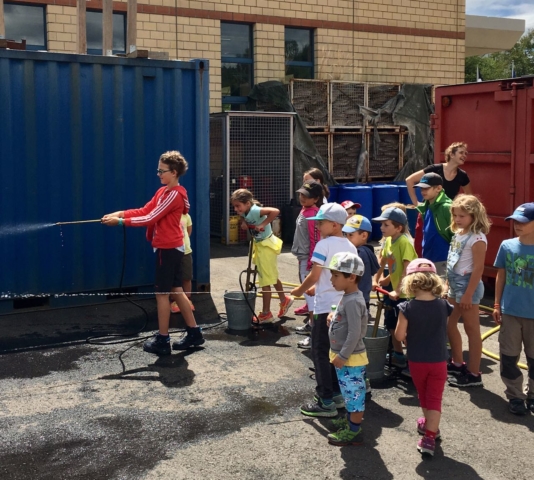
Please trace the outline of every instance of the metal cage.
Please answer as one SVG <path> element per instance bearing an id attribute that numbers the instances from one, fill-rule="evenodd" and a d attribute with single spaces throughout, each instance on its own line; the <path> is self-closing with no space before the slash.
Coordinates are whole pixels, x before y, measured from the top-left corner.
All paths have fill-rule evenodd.
<path id="1" fill-rule="evenodd" d="M 376 110 L 384 106 L 386 102 L 397 95 L 400 90 L 400 84 L 368 84 L 368 91 L 367 106 L 372 109 Z M 377 125 L 380 126 L 394 126 L 392 115 L 384 112 L 381 116 L 380 120 Z"/>
<path id="2" fill-rule="evenodd" d="M 211 235 L 221 237 L 223 243 L 229 244 L 229 220 L 234 214 L 230 199 L 232 192 L 240 188 L 247 188 L 262 205 L 282 209 L 293 197 L 292 187 L 293 183 L 293 113 L 231 112 L 210 115 L 210 142 L 211 148 L 210 185 L 211 216 L 210 221 Z M 246 242 L 246 236 L 244 231 L 239 237 L 239 241 Z"/>
<path id="3" fill-rule="evenodd" d="M 359 107 L 365 105 L 366 101 L 366 84 L 362 83 L 335 81 L 330 81 L 330 125 L 332 128 L 363 127 L 363 116 L 361 115 Z"/>
<path id="4" fill-rule="evenodd" d="M 310 135 L 314 143 L 316 148 L 324 162 L 328 167 L 330 171 L 331 169 L 331 134 L 322 132 L 309 132 Z"/>
<path id="5" fill-rule="evenodd" d="M 378 133 L 379 137 L 378 147 L 376 153 L 373 143 L 375 133 L 372 131 L 367 134 L 367 143 L 369 153 L 367 171 L 367 180 L 388 180 L 394 179 L 403 166 L 403 160 L 404 142 L 407 132 L 396 131 L 386 132 L 382 131 Z"/>
<path id="6" fill-rule="evenodd" d="M 327 128 L 329 124 L 329 85 L 327 81 L 315 80 L 300 80 L 292 79 L 290 85 L 291 101 L 295 109 L 307 127 L 316 127 Z"/>
<path id="7" fill-rule="evenodd" d="M 336 180 L 355 180 L 357 160 L 360 154 L 364 137 L 364 133 L 332 133 L 332 165 L 331 172 Z"/>

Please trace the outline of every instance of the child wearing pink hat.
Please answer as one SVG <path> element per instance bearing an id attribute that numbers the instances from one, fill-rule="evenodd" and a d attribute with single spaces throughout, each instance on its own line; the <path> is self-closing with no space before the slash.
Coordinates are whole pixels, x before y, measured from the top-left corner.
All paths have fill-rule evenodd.
<path id="1" fill-rule="evenodd" d="M 441 297 L 444 287 L 441 278 L 437 275 L 435 265 L 427 259 L 415 259 L 408 264 L 402 284 L 402 292 L 414 299 L 399 304 L 399 315 L 394 337 L 399 341 L 405 341 L 407 345 L 407 352 L 412 379 L 417 390 L 420 403 L 424 416 L 417 420 L 417 431 L 424 436 L 418 441 L 417 448 L 423 454 L 433 455 L 435 450 L 435 442 L 440 436 L 439 427 L 443 393 L 447 377 L 447 319 L 454 307 Z"/>

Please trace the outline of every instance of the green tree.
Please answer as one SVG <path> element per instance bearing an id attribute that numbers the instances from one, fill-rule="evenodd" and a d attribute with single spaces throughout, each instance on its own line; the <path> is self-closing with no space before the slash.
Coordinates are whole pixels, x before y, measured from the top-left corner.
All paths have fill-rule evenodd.
<path id="1" fill-rule="evenodd" d="M 511 50 L 507 51 L 478 56 L 467 57 L 465 63 L 465 82 L 476 82 L 476 71 L 478 66 L 480 74 L 483 80 L 492 80 L 512 77 L 512 62 L 515 67 L 515 77 L 534 74 L 534 29 L 529 29 L 514 46 Z"/>

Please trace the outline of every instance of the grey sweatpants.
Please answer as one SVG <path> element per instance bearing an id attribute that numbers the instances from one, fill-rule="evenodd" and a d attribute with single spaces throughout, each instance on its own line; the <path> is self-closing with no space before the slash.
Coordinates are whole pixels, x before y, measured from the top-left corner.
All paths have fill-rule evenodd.
<path id="1" fill-rule="evenodd" d="M 502 317 L 502 323 L 499 335 L 500 355 L 500 368 L 501 378 L 506 387 L 505 394 L 509 400 L 515 398 L 519 399 L 534 398 L 534 319 L 519 317 L 503 314 Z M 517 364 L 523 346 L 527 357 L 528 373 L 527 387 L 523 390 L 523 374 Z"/>

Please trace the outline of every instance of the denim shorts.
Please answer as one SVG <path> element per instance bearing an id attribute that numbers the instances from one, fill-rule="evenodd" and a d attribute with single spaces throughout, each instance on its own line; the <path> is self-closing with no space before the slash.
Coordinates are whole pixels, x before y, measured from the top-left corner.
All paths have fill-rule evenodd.
<path id="1" fill-rule="evenodd" d="M 365 374 L 366 370 L 365 366 L 345 366 L 341 368 L 336 367 L 336 371 L 341 392 L 344 399 L 347 412 L 363 412 L 365 409 L 365 399 L 366 391 Z"/>
<path id="2" fill-rule="evenodd" d="M 448 297 L 452 298 L 458 303 L 459 303 L 466 290 L 471 277 L 471 274 L 461 275 L 454 273 L 448 273 L 447 278 L 449 285 Z M 472 297 L 472 304 L 479 304 L 484 295 L 484 285 L 482 281 L 480 281 Z"/>

